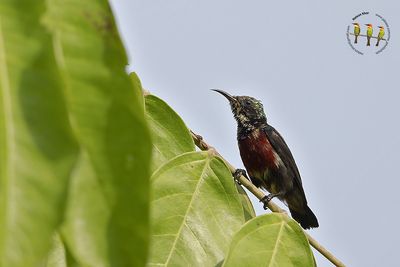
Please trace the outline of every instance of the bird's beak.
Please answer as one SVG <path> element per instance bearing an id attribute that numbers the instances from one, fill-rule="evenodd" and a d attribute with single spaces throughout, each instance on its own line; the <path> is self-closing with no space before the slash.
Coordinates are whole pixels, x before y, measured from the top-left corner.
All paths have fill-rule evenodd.
<path id="1" fill-rule="evenodd" d="M 229 100 L 230 103 L 238 101 L 233 97 L 233 96 L 222 90 L 216 89 L 210 89 L 212 90 L 219 93 Z"/>

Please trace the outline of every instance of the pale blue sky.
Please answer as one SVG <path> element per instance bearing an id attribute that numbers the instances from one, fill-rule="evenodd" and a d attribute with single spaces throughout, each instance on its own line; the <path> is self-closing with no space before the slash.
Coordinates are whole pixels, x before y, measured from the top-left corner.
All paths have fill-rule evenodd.
<path id="1" fill-rule="evenodd" d="M 320 227 L 308 232 L 349 266 L 398 266 L 399 230 L 400 217 L 398 213 L 400 175 L 397 168 L 400 164 L 399 88 L 400 38 L 400 5 L 398 1 L 247 1 L 214 1 L 152 0 L 116 1 L 112 2 L 122 36 L 130 58 L 130 69 L 137 72 L 145 88 L 167 101 L 183 118 L 188 126 L 200 134 L 218 149 L 222 155 L 237 167 L 242 167 L 236 141 L 236 126 L 226 100 L 208 89 L 221 88 L 235 95 L 250 95 L 262 100 L 270 123 L 282 133 L 293 153 L 301 173 L 309 205 L 319 219 Z M 383 15 L 391 27 L 390 45 L 380 54 L 358 55 L 348 46 L 345 32 L 353 17 L 364 10 Z M 315 253 L 319 266 L 331 266 L 324 258 Z M 255 203 L 258 213 L 264 213 L 260 204 Z"/>

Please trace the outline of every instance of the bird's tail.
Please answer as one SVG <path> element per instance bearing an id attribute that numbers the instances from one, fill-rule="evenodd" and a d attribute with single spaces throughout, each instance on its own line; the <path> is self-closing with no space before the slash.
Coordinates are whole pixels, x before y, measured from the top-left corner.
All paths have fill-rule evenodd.
<path id="1" fill-rule="evenodd" d="M 357 43 L 358 35 L 355 35 L 355 38 L 354 43 Z"/>
<path id="2" fill-rule="evenodd" d="M 370 41 L 371 37 L 367 37 L 367 46 L 370 46 Z"/>
<path id="3" fill-rule="evenodd" d="M 376 45 L 377 46 L 379 46 L 380 39 L 378 38 Z"/>
<path id="4" fill-rule="evenodd" d="M 319 226 L 318 221 L 316 217 L 310 208 L 305 204 L 305 209 L 301 212 L 296 211 L 289 208 L 290 212 L 292 216 L 304 229 L 315 228 Z"/>

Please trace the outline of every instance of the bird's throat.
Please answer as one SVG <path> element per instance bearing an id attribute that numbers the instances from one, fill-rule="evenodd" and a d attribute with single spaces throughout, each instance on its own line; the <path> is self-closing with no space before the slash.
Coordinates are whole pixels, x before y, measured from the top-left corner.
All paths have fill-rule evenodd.
<path id="1" fill-rule="evenodd" d="M 237 140 L 242 140 L 248 137 L 254 133 L 255 132 L 261 131 L 263 129 L 267 126 L 267 124 L 266 120 L 261 120 L 259 121 L 238 121 L 237 124 Z"/>

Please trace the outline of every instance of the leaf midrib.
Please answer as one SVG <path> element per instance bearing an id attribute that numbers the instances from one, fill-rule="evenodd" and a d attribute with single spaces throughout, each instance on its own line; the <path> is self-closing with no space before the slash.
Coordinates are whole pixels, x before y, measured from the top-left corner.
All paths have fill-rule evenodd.
<path id="1" fill-rule="evenodd" d="M 283 230 L 285 224 L 286 223 L 282 221 L 280 224 L 280 228 L 276 239 L 274 249 L 272 255 L 268 264 L 268 267 L 273 266 L 271 265 L 274 261 L 275 263 L 275 259 L 278 249 L 278 244 L 280 241 L 280 240 Z"/>

